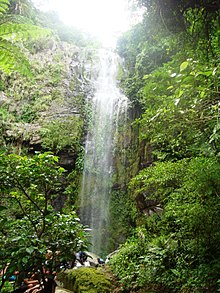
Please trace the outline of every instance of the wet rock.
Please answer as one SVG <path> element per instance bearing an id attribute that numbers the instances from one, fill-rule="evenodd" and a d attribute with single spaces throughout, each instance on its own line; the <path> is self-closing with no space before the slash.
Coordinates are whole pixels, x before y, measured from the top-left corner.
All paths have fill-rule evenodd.
<path id="1" fill-rule="evenodd" d="M 113 256 L 117 254 L 119 251 L 120 250 L 116 250 L 107 255 L 105 263 L 107 264 Z"/>
<path id="2" fill-rule="evenodd" d="M 81 268 L 73 270 L 66 270 L 61 272 L 57 274 L 57 277 L 58 281 L 62 283 L 64 288 L 68 288 L 67 289 L 77 293 L 89 292 L 108 293 L 112 292 L 113 287 L 111 281 L 109 277 L 106 273 L 99 270 L 95 268 L 89 267 L 81 267 Z"/>

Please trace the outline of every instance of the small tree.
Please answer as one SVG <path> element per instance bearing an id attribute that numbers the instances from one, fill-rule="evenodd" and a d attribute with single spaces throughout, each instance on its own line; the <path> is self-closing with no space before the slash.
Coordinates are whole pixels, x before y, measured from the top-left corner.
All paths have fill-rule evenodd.
<path id="1" fill-rule="evenodd" d="M 86 238 L 83 226 L 79 223 L 79 219 L 74 211 L 69 214 L 65 214 L 55 211 L 52 205 L 52 201 L 61 190 L 62 178 L 65 170 L 57 165 L 58 158 L 49 153 L 37 154 L 31 158 L 18 156 L 13 154 L 8 156 L 0 155 L 0 185 L 1 199 L 0 220 L 2 228 L 0 232 L 1 236 L 0 244 L 1 248 L 0 261 L 1 268 L 7 267 L 0 289 L 4 286 L 5 280 L 17 269 L 21 278 L 26 276 L 28 272 L 39 271 L 45 287 L 46 283 L 45 269 L 51 272 L 59 270 L 61 266 L 65 267 L 70 260 L 74 258 L 74 252 L 84 249 L 86 246 Z M 46 256 L 48 250 L 50 250 L 50 257 L 48 260 Z"/>

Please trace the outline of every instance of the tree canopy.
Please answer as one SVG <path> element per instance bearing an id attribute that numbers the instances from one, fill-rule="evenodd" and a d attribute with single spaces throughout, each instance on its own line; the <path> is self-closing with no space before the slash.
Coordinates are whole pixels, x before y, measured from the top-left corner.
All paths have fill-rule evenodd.
<path id="1" fill-rule="evenodd" d="M 57 165 L 58 158 L 49 153 L 37 154 L 31 158 L 12 154 L 7 156 L 1 153 L 0 160 L 0 192 L 1 196 L 0 207 L 1 238 L 0 243 L 1 247 L 0 264 L 2 270 L 6 269 L 1 281 L 1 289 L 10 276 L 16 271 L 20 272 L 19 278 L 25 278 L 31 273 L 39 271 L 45 284 L 45 268 L 51 271 L 58 271 L 62 268 L 68 267 L 70 261 L 74 260 L 74 253 L 86 248 L 87 243 L 85 231 L 74 211 L 65 214 L 60 209 L 56 207 L 56 199 L 57 193 L 61 192 L 64 169 Z M 47 252 L 50 251 L 51 256 L 47 260 Z"/>

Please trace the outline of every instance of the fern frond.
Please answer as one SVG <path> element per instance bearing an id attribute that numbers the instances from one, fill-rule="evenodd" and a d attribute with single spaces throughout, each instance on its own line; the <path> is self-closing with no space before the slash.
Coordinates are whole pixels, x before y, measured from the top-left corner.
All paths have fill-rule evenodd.
<path id="1" fill-rule="evenodd" d="M 1 15 L 7 12 L 9 4 L 9 0 L 0 0 L 0 15 Z"/>
<path id="2" fill-rule="evenodd" d="M 51 35 L 51 31 L 31 24 L 27 22 L 25 23 L 17 22 L 19 23 L 13 22 L 12 16 L 6 14 L 10 1 L 8 0 L 0 0 L 0 14 L 1 18 L 0 25 L 0 70 L 6 73 L 9 73 L 13 71 L 18 71 L 25 75 L 31 75 L 29 63 L 22 51 L 15 42 L 20 42 L 22 43 L 30 39 L 37 39 Z"/>
<path id="3" fill-rule="evenodd" d="M 10 73 L 13 71 L 17 71 L 24 75 L 32 76 L 31 75 L 30 66 L 28 60 L 25 56 L 22 51 L 19 47 L 15 46 L 10 42 L 6 40 L 0 38 L 0 70 L 6 73 Z"/>
<path id="4" fill-rule="evenodd" d="M 0 21 L 0 25 L 4 24 L 5 23 L 11 23 L 24 24 L 28 24 L 32 25 L 33 24 L 32 20 L 24 16 L 20 15 L 8 14 L 9 13 L 2 15 Z"/>
<path id="5" fill-rule="evenodd" d="M 1 25 L 0 26 L 0 37 L 3 39 L 10 40 L 15 42 L 20 41 L 26 41 L 30 39 L 38 39 L 42 37 L 46 37 L 50 35 L 51 31 L 34 25 L 28 24 L 23 24 L 13 23 L 9 22 L 11 23 L 5 23 Z"/>
<path id="6" fill-rule="evenodd" d="M 5 4 L 9 5 L 9 0 L 0 0 L 0 6 L 1 4 Z"/>

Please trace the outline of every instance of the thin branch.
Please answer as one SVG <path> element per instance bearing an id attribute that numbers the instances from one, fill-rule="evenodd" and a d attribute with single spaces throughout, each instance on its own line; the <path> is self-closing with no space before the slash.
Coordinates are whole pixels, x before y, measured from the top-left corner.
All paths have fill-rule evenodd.
<path id="1" fill-rule="evenodd" d="M 36 226 L 31 218 L 25 211 L 25 210 L 22 205 L 20 201 L 15 197 L 13 197 L 17 202 L 19 205 L 23 213 L 28 219 L 31 223 L 36 233 L 37 235 L 38 233 Z"/>
<path id="2" fill-rule="evenodd" d="M 40 207 L 29 195 L 17 179 L 16 180 L 16 181 L 18 185 L 18 186 L 24 194 L 31 202 L 42 214 L 43 216 L 44 214 L 44 212 Z"/>
<path id="3" fill-rule="evenodd" d="M 47 213 L 48 207 L 48 203 L 50 192 L 50 190 L 47 191 L 46 186 L 45 187 L 45 201 L 44 212 L 43 221 L 43 225 L 41 231 L 39 233 L 38 237 L 40 238 L 44 232 L 45 230 L 46 225 L 46 221 L 45 217 Z"/>

